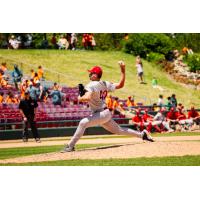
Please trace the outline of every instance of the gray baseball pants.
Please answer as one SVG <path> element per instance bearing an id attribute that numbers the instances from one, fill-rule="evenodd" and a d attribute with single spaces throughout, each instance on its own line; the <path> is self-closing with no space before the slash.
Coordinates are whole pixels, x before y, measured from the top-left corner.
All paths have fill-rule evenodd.
<path id="1" fill-rule="evenodd" d="M 87 117 L 82 119 L 79 124 L 77 129 L 74 135 L 71 139 L 68 145 L 70 146 L 68 147 L 74 147 L 75 145 L 84 133 L 86 128 L 91 127 L 98 125 L 100 125 L 107 130 L 112 133 L 116 134 L 134 136 L 142 138 L 143 134 L 143 132 L 139 132 L 131 129 L 129 128 L 120 127 L 112 118 L 111 112 L 107 109 L 102 111 L 93 113 L 93 114 Z"/>

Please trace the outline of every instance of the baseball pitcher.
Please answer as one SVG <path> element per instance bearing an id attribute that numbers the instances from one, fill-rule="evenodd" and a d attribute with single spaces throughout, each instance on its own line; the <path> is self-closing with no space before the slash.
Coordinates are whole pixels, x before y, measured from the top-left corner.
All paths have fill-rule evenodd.
<path id="1" fill-rule="evenodd" d="M 140 132 L 127 128 L 123 128 L 118 125 L 112 118 L 112 114 L 106 106 L 105 101 L 106 95 L 107 97 L 108 92 L 112 92 L 117 89 L 123 88 L 125 81 L 125 64 L 122 60 L 118 62 L 121 72 L 121 77 L 119 83 L 111 83 L 107 81 L 102 81 L 101 79 L 103 71 L 101 67 L 97 66 L 92 67 L 92 69 L 88 70 L 89 74 L 90 82 L 86 85 L 84 90 L 84 94 L 78 96 L 78 102 L 88 102 L 90 108 L 92 112 L 91 115 L 81 120 L 76 131 L 74 135 L 69 142 L 65 147 L 62 153 L 74 151 L 75 150 L 75 146 L 78 141 L 84 133 L 86 128 L 95 126 L 100 125 L 111 133 L 123 135 L 129 135 L 139 137 L 150 142 L 154 142 L 154 141 L 147 130 Z"/>

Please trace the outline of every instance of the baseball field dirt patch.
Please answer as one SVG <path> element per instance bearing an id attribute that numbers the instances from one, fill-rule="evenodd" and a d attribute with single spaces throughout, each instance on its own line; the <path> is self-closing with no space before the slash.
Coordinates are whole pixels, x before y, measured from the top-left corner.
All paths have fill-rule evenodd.
<path id="1" fill-rule="evenodd" d="M 128 158 L 151 157 L 158 157 L 175 156 L 196 155 L 200 155 L 200 136 L 178 136 L 173 137 L 158 137 L 154 143 L 144 142 L 137 138 L 106 138 L 88 139 L 80 140 L 79 143 L 88 144 L 100 143 L 105 145 L 99 147 L 82 149 L 74 152 L 64 153 L 57 152 L 34 155 L 0 160 L 0 164 L 17 163 L 26 163 L 35 162 L 52 161 L 61 160 L 84 159 L 107 159 Z M 62 140 L 56 141 L 50 140 L 52 141 L 44 141 L 39 144 L 32 142 L 25 144 L 17 141 L 13 142 L 3 142 L 0 144 L 0 148 L 5 148 L 29 146 L 43 146 L 63 144 L 65 142 Z"/>

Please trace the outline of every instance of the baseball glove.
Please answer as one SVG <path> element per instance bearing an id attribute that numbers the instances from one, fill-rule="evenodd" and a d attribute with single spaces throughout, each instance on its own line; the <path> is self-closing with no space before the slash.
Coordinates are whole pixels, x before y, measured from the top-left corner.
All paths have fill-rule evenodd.
<path id="1" fill-rule="evenodd" d="M 83 84 L 78 84 L 79 91 L 79 95 L 82 97 L 85 93 L 86 91 Z"/>

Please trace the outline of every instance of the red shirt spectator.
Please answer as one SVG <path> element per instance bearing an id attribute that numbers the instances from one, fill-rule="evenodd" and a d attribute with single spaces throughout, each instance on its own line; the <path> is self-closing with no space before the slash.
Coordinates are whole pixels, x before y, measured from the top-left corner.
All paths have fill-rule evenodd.
<path id="1" fill-rule="evenodd" d="M 177 112 L 173 109 L 175 108 L 171 108 L 169 112 L 168 111 L 166 118 L 167 116 L 167 119 L 173 120 L 177 120 L 178 116 Z"/>
<path id="2" fill-rule="evenodd" d="M 195 107 L 191 107 L 191 109 L 188 113 L 188 118 L 193 118 L 200 117 L 199 113 L 193 108 Z"/>

